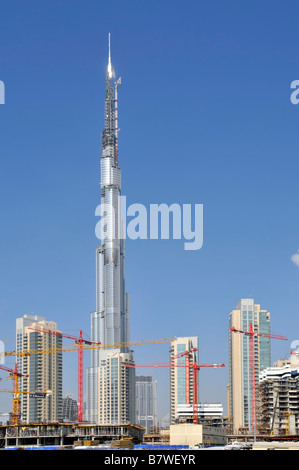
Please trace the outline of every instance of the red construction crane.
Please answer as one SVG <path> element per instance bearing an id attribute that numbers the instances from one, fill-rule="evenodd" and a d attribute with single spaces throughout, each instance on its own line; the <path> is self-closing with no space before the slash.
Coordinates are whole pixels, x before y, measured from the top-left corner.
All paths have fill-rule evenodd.
<path id="1" fill-rule="evenodd" d="M 39 328 L 30 326 L 29 329 L 34 330 L 40 332 L 47 333 L 62 337 L 68 338 L 73 340 L 79 345 L 78 352 L 78 404 L 77 402 L 78 410 L 78 421 L 79 423 L 83 421 L 83 350 L 82 345 L 85 344 L 91 345 L 94 344 L 102 344 L 98 342 L 83 339 L 83 334 L 81 329 L 79 333 L 79 337 L 77 337 L 67 334 L 55 331 L 40 327 Z"/>
<path id="2" fill-rule="evenodd" d="M 17 369 L 17 363 L 15 363 L 15 365 L 14 369 L 12 369 L 2 365 L 0 365 L 0 369 L 11 373 L 10 377 L 13 379 L 13 395 L 12 416 L 12 424 L 18 424 L 20 416 L 20 396 L 19 398 L 20 393 L 18 383 L 18 377 L 24 377 L 24 376 L 28 377 L 28 374 L 23 374 L 18 372 Z"/>
<path id="3" fill-rule="evenodd" d="M 17 372 L 17 364 L 15 364 L 15 368 L 13 369 L 7 367 L 2 365 L 0 365 L 0 369 L 5 371 L 10 372 L 13 377 L 20 377 L 27 376 L 28 378 L 28 374 L 24 374 Z"/>
<path id="4" fill-rule="evenodd" d="M 185 373 L 185 388 L 186 404 L 190 405 L 190 356 L 192 352 L 198 351 L 198 349 L 196 348 L 191 348 L 190 350 L 186 351 L 183 352 L 176 355 L 171 358 L 171 362 L 174 360 L 179 358 L 185 356 L 185 368 L 186 366 Z"/>
<path id="5" fill-rule="evenodd" d="M 133 364 L 127 363 L 125 367 L 186 367 L 193 368 L 193 424 L 198 424 L 198 384 L 198 371 L 203 367 L 225 367 L 225 363 L 219 364 L 203 364 L 193 363 L 188 366 L 185 364 L 178 364 L 173 362 L 169 363 L 163 362 L 155 362 L 153 363 L 137 363 Z"/>
<path id="6" fill-rule="evenodd" d="M 285 336 L 263 333 L 259 333 L 254 331 L 252 324 L 251 322 L 249 326 L 249 331 L 245 331 L 236 329 L 235 327 L 231 327 L 230 331 L 237 333 L 246 334 L 244 335 L 249 336 L 250 360 L 250 372 L 251 394 L 251 406 L 252 422 L 252 426 L 253 434 L 256 434 L 257 421 L 256 414 L 256 394 L 255 371 L 255 354 L 254 341 L 254 337 L 258 336 L 273 339 L 287 340 Z"/>
<path id="7" fill-rule="evenodd" d="M 293 355 L 299 355 L 299 352 L 291 350 L 291 355 L 295 354 Z"/>
<path id="8" fill-rule="evenodd" d="M 291 350 L 291 355 L 297 355 L 298 357 L 299 353 L 298 351 L 297 351 Z M 298 359 L 296 359 L 296 365 L 298 365 Z"/>

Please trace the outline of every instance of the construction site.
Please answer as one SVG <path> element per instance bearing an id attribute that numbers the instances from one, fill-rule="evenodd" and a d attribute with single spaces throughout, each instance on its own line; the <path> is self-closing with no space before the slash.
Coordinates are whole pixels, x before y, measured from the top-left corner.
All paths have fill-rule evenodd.
<path id="1" fill-rule="evenodd" d="M 138 368 L 164 368 L 169 372 L 170 382 L 170 395 L 175 393 L 175 385 L 180 377 L 184 386 L 185 405 L 174 409 L 174 419 L 168 424 L 161 426 L 151 426 L 148 433 L 142 425 L 131 422 L 96 424 L 85 422 L 83 410 L 83 354 L 85 350 L 111 349 L 111 344 L 103 345 L 84 339 L 81 330 L 78 337 L 68 335 L 36 325 L 28 326 L 29 336 L 38 334 L 37 349 L 31 349 L 32 341 L 26 341 L 27 349 L 3 352 L 3 357 L 17 357 L 14 369 L 0 364 L 0 370 L 8 373 L 7 379 L 12 380 L 12 388 L 0 389 L 1 394 L 8 393 L 12 395 L 12 406 L 11 421 L 0 426 L 0 448 L 58 447 L 80 448 L 141 449 L 159 448 L 169 449 L 181 446 L 192 449 L 202 449 L 214 446 L 218 448 L 234 445 L 241 449 L 252 449 L 272 446 L 282 448 L 291 445 L 296 448 L 299 440 L 299 371 L 290 368 L 290 361 L 280 362 L 270 370 L 263 371 L 257 385 L 253 374 L 251 388 L 256 391 L 253 396 L 255 415 L 254 426 L 240 428 L 234 433 L 233 420 L 230 416 L 223 416 L 221 412 L 217 415 L 217 408 L 210 406 L 205 413 L 203 405 L 199 403 L 198 394 L 199 372 L 201 368 L 209 367 L 214 368 L 225 367 L 225 364 L 202 364 L 197 362 L 197 348 L 191 347 L 183 352 L 177 353 L 182 343 L 186 342 L 186 338 L 169 338 L 132 342 L 129 346 L 136 346 L 165 343 L 170 345 L 168 362 L 141 363 L 123 362 L 121 369 L 123 376 L 130 370 Z M 51 420 L 48 410 L 60 408 L 53 405 L 62 391 L 58 388 L 53 395 L 53 389 L 40 387 L 30 391 L 30 372 L 38 357 L 40 365 L 44 365 L 43 358 L 61 365 L 57 357 L 62 361 L 63 355 L 69 351 L 76 351 L 78 355 L 78 401 L 73 400 L 76 413 L 76 420 L 72 422 Z M 44 421 L 30 421 L 31 414 L 28 409 L 34 405 L 35 410 L 39 410 L 40 416 L 48 416 Z M 63 347 L 61 341 L 64 336 L 76 342 L 72 345 Z M 54 344 L 41 339 L 42 338 L 55 338 Z M 22 372 L 18 372 L 18 361 L 22 360 Z M 255 337 L 250 329 L 250 339 Z"/>
<path id="2" fill-rule="evenodd" d="M 35 446 L 39 447 L 50 446 L 67 446 L 71 447 L 76 446 L 103 446 L 111 448 L 115 447 L 120 448 L 133 448 L 134 444 L 138 444 L 142 442 L 144 429 L 137 425 L 127 424 L 129 425 L 93 425 L 70 423 L 49 423 L 45 424 L 37 423 L 32 423 L 28 425 L 21 424 L 12 426 L 0 426 L 0 437 L 1 447 L 9 448 L 20 447 L 30 447 Z"/>

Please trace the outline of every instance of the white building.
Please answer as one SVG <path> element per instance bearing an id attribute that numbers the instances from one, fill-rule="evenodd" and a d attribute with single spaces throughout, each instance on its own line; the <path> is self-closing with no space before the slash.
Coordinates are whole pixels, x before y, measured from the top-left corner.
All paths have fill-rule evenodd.
<path id="1" fill-rule="evenodd" d="M 25 356 L 17 355 L 17 364 L 18 372 L 29 376 L 18 379 L 19 389 L 25 393 L 20 393 L 21 405 L 21 419 L 24 423 L 35 422 L 53 422 L 62 419 L 62 352 L 47 353 L 46 351 L 60 349 L 62 345 L 62 337 L 56 334 L 47 333 L 41 330 L 49 330 L 55 333 L 61 333 L 57 328 L 56 322 L 50 321 L 46 321 L 44 317 L 36 315 L 26 315 L 16 320 L 16 343 L 18 352 L 25 351 L 35 351 L 35 353 Z M 51 391 L 46 397 L 42 398 L 31 397 L 28 392 L 44 392 L 46 389 Z"/>
<path id="2" fill-rule="evenodd" d="M 135 367 L 127 367 L 127 364 L 133 364 L 133 357 L 132 353 L 121 353 L 116 351 L 106 352 L 105 360 L 102 357 L 101 364 L 98 368 L 98 424 L 126 424 L 135 422 Z"/>
<path id="3" fill-rule="evenodd" d="M 222 422 L 223 416 L 223 408 L 222 404 L 218 403 L 214 404 L 206 403 L 199 403 L 198 408 L 198 417 L 199 421 L 214 421 L 218 423 Z M 177 417 L 179 421 L 191 421 L 193 416 L 193 406 L 189 404 L 189 405 L 184 404 L 182 405 L 178 405 L 177 410 Z"/>

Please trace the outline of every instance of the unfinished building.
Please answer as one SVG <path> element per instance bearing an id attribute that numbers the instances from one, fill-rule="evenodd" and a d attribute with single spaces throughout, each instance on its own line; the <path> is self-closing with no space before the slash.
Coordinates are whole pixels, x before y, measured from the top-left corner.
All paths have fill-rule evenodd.
<path id="1" fill-rule="evenodd" d="M 290 362 L 280 367 L 274 367 L 265 369 L 260 375 L 259 390 L 259 407 L 258 411 L 259 419 L 259 433 L 266 434 L 272 436 L 295 436 L 299 435 L 299 369 L 292 369 Z"/>

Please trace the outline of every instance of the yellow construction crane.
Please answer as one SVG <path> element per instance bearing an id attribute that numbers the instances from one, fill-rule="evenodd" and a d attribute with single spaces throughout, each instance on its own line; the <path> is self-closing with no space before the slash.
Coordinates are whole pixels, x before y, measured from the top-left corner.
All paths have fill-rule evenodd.
<path id="1" fill-rule="evenodd" d="M 52 391 L 46 390 L 43 392 L 26 392 L 20 391 L 18 382 L 19 378 L 28 377 L 28 374 L 23 374 L 18 372 L 17 368 L 17 364 L 16 362 L 14 369 L 9 368 L 3 365 L 0 365 L 0 369 L 11 373 L 6 379 L 13 379 L 13 389 L 0 389 L 0 392 L 6 392 L 13 393 L 12 412 L 12 424 L 18 424 L 20 419 L 21 414 L 20 401 L 20 393 L 24 393 L 28 394 L 32 397 L 44 397 Z"/>
<path id="2" fill-rule="evenodd" d="M 17 424 L 19 420 L 20 416 L 20 403 L 19 392 L 18 379 L 29 375 L 27 374 L 22 374 L 17 371 L 17 364 L 16 362 L 14 369 L 9 368 L 3 365 L 0 365 L 0 369 L 10 373 L 10 375 L 6 378 L 8 379 L 12 378 L 13 380 L 13 388 L 12 392 L 13 392 L 12 414 L 12 422 L 13 424 Z"/>
<path id="3" fill-rule="evenodd" d="M 286 420 L 286 428 L 285 433 L 288 437 L 289 436 L 291 435 L 291 431 L 290 420 L 292 415 L 293 417 L 293 412 L 289 411 L 284 411 L 283 414 Z"/>
<path id="4" fill-rule="evenodd" d="M 14 351 L 5 351 L 0 353 L 0 357 L 11 357 L 15 356 L 24 357 L 33 355 L 38 354 L 47 354 L 72 351 L 77 351 L 80 349 L 84 350 L 112 349 L 126 347 L 164 343 L 168 343 L 174 341 L 173 337 L 169 338 L 158 339 L 144 340 L 138 340 L 130 342 L 107 343 L 101 344 L 75 344 L 71 346 L 64 346 L 53 348 L 49 348 L 31 349 L 20 351 L 12 350 Z"/>
<path id="5" fill-rule="evenodd" d="M 20 410 L 20 397 L 19 399 L 20 394 L 27 394 L 32 398 L 43 398 L 53 393 L 49 390 L 45 390 L 44 392 L 35 392 L 21 391 L 18 389 L 12 388 L 14 389 L 0 389 L 0 393 L 4 392 L 13 394 L 12 418 L 12 424 L 15 425 L 19 424 L 20 416 L 21 415 Z"/>
<path id="6" fill-rule="evenodd" d="M 59 353 L 71 351 L 77 351 L 80 349 L 81 351 L 99 349 L 110 349 L 154 344 L 165 343 L 174 341 L 173 337 L 170 338 L 156 339 L 127 342 L 110 343 L 100 344 L 99 343 L 93 344 L 75 344 L 68 347 L 64 347 L 32 349 L 20 351 L 5 351 L 0 353 L 0 357 L 11 357 L 15 356 L 22 357 L 27 357 L 38 354 L 46 354 Z M 12 418 L 13 424 L 18 424 L 20 417 L 20 399 L 19 394 L 24 393 L 29 394 L 33 397 L 37 397 L 44 396 L 46 392 L 23 392 L 19 390 L 16 372 L 13 376 L 14 380 L 14 385 L 13 390 L 4 389 L 0 389 L 0 392 L 9 392 L 13 393 L 13 401 Z"/>
<path id="7" fill-rule="evenodd" d="M 44 397 L 51 394 L 52 392 L 53 391 L 46 389 L 48 390 L 42 391 L 44 392 L 38 391 L 33 392 L 25 391 L 20 391 L 19 389 L 18 393 L 23 394 L 28 394 L 33 396 L 31 397 L 41 398 L 39 397 Z M 14 390 L 12 389 L 0 389 L 0 393 L 3 392 L 14 393 Z"/>

